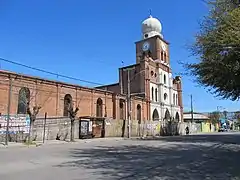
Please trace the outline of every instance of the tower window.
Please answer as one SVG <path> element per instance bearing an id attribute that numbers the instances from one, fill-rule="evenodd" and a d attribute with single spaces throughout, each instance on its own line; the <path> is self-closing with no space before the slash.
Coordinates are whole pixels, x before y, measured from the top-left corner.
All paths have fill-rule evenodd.
<path id="1" fill-rule="evenodd" d="M 178 105 L 178 95 L 176 93 L 176 105 Z"/>
<path id="2" fill-rule="evenodd" d="M 157 103 L 158 99 L 158 91 L 156 87 L 155 92 L 155 100 Z"/>
<path id="3" fill-rule="evenodd" d="M 145 38 L 148 38 L 148 34 L 145 34 Z"/>
<path id="4" fill-rule="evenodd" d="M 154 76 L 154 72 L 152 70 L 151 72 L 151 76 Z"/>
<path id="5" fill-rule="evenodd" d="M 161 52 L 161 60 L 164 60 L 163 52 Z"/>
<path id="6" fill-rule="evenodd" d="M 167 93 L 164 93 L 164 100 L 167 100 Z"/>
<path id="7" fill-rule="evenodd" d="M 166 75 L 164 73 L 164 84 L 166 84 Z"/>
<path id="8" fill-rule="evenodd" d="M 164 61 L 167 62 L 167 56 L 165 52 L 164 53 Z"/>
<path id="9" fill-rule="evenodd" d="M 173 95 L 173 103 L 175 106 L 175 92 Z"/>
<path id="10" fill-rule="evenodd" d="M 154 88 L 152 86 L 152 100 L 154 100 Z"/>

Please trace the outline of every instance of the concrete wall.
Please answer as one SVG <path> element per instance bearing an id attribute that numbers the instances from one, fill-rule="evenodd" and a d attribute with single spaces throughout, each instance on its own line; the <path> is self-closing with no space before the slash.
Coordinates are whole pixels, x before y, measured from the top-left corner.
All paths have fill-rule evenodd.
<path id="1" fill-rule="evenodd" d="M 34 127 L 31 136 L 34 140 L 38 141 L 42 141 L 43 139 L 44 133 L 45 135 L 45 140 L 56 140 L 57 136 L 58 136 L 60 140 L 69 140 L 70 138 L 70 120 L 69 118 L 61 117 L 55 117 L 51 118 L 46 119 L 46 125 L 43 118 L 38 118 L 34 123 Z M 14 142 L 21 142 L 26 140 L 28 136 L 28 132 L 17 132 L 16 130 L 16 132 L 9 135 L 9 141 Z M 76 121 L 75 126 L 75 135 L 74 133 L 75 138 L 79 138 L 79 121 Z M 4 134 L 0 134 L 0 142 L 4 142 L 5 138 L 5 132 Z M 45 124 L 45 134 L 44 131 L 44 123 Z"/>
<path id="2" fill-rule="evenodd" d="M 201 124 L 202 128 L 202 132 L 206 132 L 206 133 L 210 132 L 214 132 L 218 131 L 219 127 L 219 125 L 217 124 L 213 124 L 209 122 L 202 122 Z"/>
<path id="3" fill-rule="evenodd" d="M 70 139 L 70 131 L 71 123 L 69 118 L 61 117 L 57 117 L 53 118 L 49 118 L 46 120 L 45 131 L 45 140 L 54 140 L 58 137 L 57 136 L 61 139 L 59 140 L 66 140 Z M 34 125 L 33 136 L 37 138 L 35 139 L 39 141 L 43 139 L 44 133 L 44 118 L 39 118 L 35 121 Z M 77 138 L 79 137 L 79 122 L 77 119 L 75 122 L 75 129 L 74 137 Z"/>
<path id="4" fill-rule="evenodd" d="M 189 129 L 190 134 L 194 134 L 202 132 L 201 124 L 199 123 L 194 123 L 188 122 L 190 123 L 184 122 L 180 122 L 178 126 L 179 126 L 179 134 L 181 135 L 185 135 L 186 133 L 185 129 L 188 125 Z"/>
<path id="5" fill-rule="evenodd" d="M 170 124 L 166 122 L 160 121 L 143 121 L 140 125 L 137 120 L 131 120 L 131 137 L 159 136 L 160 135 L 166 136 L 167 135 L 186 135 L 185 129 L 188 125 L 191 134 L 193 134 L 201 132 L 201 123 L 185 123 L 183 122 Z M 61 117 L 54 117 L 46 119 L 45 132 L 45 140 L 56 140 L 57 136 L 61 140 L 70 140 L 70 119 Z M 121 136 L 127 137 L 128 133 L 128 121 L 120 120 L 109 119 L 105 121 L 105 137 L 123 137 Z M 34 128 L 32 136 L 35 140 L 39 141 L 43 141 L 44 131 L 44 125 L 45 123 L 43 118 L 38 118 L 34 124 Z M 26 138 L 28 134 L 24 133 L 17 133 L 11 135 L 11 141 L 15 141 L 20 142 L 27 139 Z M 79 120 L 75 120 L 75 139 L 79 139 Z M 3 143 L 5 136 L 4 134 L 0 135 L 0 139 Z"/>

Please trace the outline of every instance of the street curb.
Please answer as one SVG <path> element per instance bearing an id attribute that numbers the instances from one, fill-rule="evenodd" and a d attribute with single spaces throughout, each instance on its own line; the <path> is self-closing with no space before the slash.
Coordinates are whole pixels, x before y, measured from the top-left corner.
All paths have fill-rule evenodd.
<path id="1" fill-rule="evenodd" d="M 90 143 L 96 141 L 104 141 L 113 140 L 117 141 L 122 140 L 129 140 L 128 138 L 124 139 L 126 138 L 94 138 L 92 139 L 78 139 L 73 142 L 69 141 L 64 141 L 50 140 L 45 142 L 45 143 L 38 141 L 36 141 L 36 144 L 32 145 L 26 145 L 22 143 L 18 143 L 6 146 L 4 144 L 0 144 L 0 151 L 1 149 L 5 149 L 24 148 L 34 148 L 47 146 L 51 145 L 55 145 L 70 144 L 75 144 L 86 143 Z"/>

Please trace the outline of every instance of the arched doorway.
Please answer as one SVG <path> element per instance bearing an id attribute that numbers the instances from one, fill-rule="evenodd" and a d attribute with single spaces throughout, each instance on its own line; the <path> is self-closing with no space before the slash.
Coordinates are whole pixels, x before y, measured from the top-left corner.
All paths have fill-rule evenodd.
<path id="1" fill-rule="evenodd" d="M 180 117 L 178 111 L 175 116 L 175 121 L 178 122 L 180 121 Z"/>
<path id="2" fill-rule="evenodd" d="M 96 117 L 102 117 L 103 115 L 103 102 L 101 98 L 99 98 L 97 99 L 96 112 Z"/>
<path id="3" fill-rule="evenodd" d="M 139 103 L 137 106 L 137 119 L 139 124 L 141 124 L 141 105 Z"/>
<path id="4" fill-rule="evenodd" d="M 157 110 L 158 109 L 154 109 L 153 113 L 152 118 L 154 121 L 158 121 L 159 119 L 159 114 Z"/>
<path id="5" fill-rule="evenodd" d="M 69 111 L 72 105 L 72 96 L 70 94 L 66 94 L 64 98 L 64 107 L 63 116 L 64 116 L 68 117 L 69 115 Z"/>
<path id="6" fill-rule="evenodd" d="M 167 109 L 166 108 L 165 116 L 165 120 L 169 121 L 171 117 L 170 114 L 169 110 Z"/>

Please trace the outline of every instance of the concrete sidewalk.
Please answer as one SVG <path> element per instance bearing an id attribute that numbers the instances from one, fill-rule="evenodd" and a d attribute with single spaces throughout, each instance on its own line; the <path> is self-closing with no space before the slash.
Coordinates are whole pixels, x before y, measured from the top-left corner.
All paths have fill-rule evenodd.
<path id="1" fill-rule="evenodd" d="M 22 143 L 13 142 L 9 142 L 7 146 L 2 142 L 1 144 L 0 142 L 0 150 L 6 148 L 23 148 L 36 147 L 50 145 L 64 144 L 75 143 L 89 143 L 97 141 L 103 142 L 104 141 L 112 141 L 125 140 L 123 139 L 127 140 L 127 138 L 115 137 L 111 138 L 102 138 L 84 139 L 77 139 L 73 142 L 72 142 L 69 140 L 65 141 L 55 140 L 47 140 L 43 143 L 42 141 L 35 141 L 34 144 L 30 145 Z"/>

